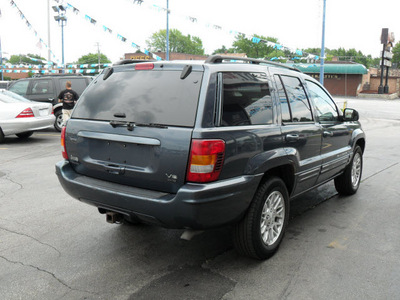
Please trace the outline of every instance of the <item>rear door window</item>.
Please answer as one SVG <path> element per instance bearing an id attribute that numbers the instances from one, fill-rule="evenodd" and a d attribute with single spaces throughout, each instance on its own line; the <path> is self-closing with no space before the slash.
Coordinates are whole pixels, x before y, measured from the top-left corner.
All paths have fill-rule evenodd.
<path id="1" fill-rule="evenodd" d="M 311 110 L 310 103 L 309 103 L 303 86 L 299 78 L 285 75 L 280 75 L 284 88 L 285 94 L 287 98 L 288 105 L 290 109 L 291 117 L 291 122 L 309 122 L 313 120 Z M 286 110 L 285 108 L 286 104 L 284 103 L 282 110 L 285 114 Z"/>
<path id="2" fill-rule="evenodd" d="M 92 85 L 90 85 L 78 102 L 72 117 L 84 119 L 109 121 L 114 120 L 141 123 L 150 123 L 176 126 L 193 127 L 194 125 L 202 76 L 203 72 L 195 71 L 191 72 L 188 76 L 183 79 L 180 78 L 182 70 L 151 70 L 135 71 L 131 69 L 115 69 L 112 75 L 103 81 L 103 74 L 96 78 Z"/>
<path id="3" fill-rule="evenodd" d="M 272 124 L 273 116 L 272 108 L 273 108 L 269 82 L 265 73 L 247 72 L 227 72 L 222 75 L 223 79 L 222 106 L 222 115 L 221 126 L 240 126 L 247 125 Z"/>

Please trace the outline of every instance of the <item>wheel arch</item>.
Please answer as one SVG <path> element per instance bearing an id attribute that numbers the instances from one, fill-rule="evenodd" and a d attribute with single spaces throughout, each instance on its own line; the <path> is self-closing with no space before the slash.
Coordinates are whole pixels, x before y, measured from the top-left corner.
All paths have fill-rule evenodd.
<path id="1" fill-rule="evenodd" d="M 355 146 L 360 146 L 360 147 L 362 151 L 362 153 L 364 153 L 366 141 L 365 142 L 365 138 L 361 138 L 359 139 L 355 142 Z"/>
<path id="2" fill-rule="evenodd" d="M 278 177 L 284 182 L 287 189 L 289 195 L 291 195 L 294 189 L 295 183 L 295 168 L 293 164 L 287 163 L 288 164 L 279 165 L 267 170 L 264 174 L 260 182 L 260 186 L 261 185 L 270 178 L 273 177 Z"/>

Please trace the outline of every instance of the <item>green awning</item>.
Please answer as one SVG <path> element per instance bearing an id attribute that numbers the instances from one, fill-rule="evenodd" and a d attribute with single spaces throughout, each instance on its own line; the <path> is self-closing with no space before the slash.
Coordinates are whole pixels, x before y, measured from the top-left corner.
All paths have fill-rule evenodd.
<path id="1" fill-rule="evenodd" d="M 334 64 L 324 63 L 324 73 L 327 74 L 367 74 L 368 72 L 367 68 L 364 65 L 355 63 L 353 64 Z M 297 68 L 304 73 L 320 73 L 320 64 L 293 63 L 287 63 L 286 65 Z"/>

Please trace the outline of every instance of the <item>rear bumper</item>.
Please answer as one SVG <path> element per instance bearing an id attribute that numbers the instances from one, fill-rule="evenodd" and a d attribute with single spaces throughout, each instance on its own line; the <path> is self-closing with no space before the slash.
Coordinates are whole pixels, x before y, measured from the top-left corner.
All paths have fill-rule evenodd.
<path id="1" fill-rule="evenodd" d="M 180 228 L 203 229 L 221 226 L 236 222 L 241 219 L 248 208 L 262 176 L 249 175 L 207 184 L 184 184 L 176 194 L 170 194 L 132 187 L 104 181 L 81 175 L 75 172 L 68 161 L 61 161 L 56 164 L 56 173 L 62 186 L 67 193 L 76 199 L 106 210 L 117 212 L 127 215 L 135 215 L 144 222 L 151 223 L 170 228 Z"/>
<path id="2" fill-rule="evenodd" d="M 35 118 L 21 118 L 2 121 L 1 127 L 5 136 L 9 135 L 16 134 L 28 131 L 35 131 L 45 129 L 53 126 L 55 118 L 54 115 L 49 115 L 45 117 Z"/>

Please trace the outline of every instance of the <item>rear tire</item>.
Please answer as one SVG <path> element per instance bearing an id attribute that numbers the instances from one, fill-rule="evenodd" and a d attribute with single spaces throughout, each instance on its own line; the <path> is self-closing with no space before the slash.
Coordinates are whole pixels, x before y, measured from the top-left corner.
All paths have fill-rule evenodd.
<path id="1" fill-rule="evenodd" d="M 277 177 L 271 177 L 259 187 L 245 216 L 233 229 L 233 239 L 236 250 L 242 255 L 262 260 L 271 257 L 278 249 L 284 235 L 288 221 L 289 215 L 289 197 L 287 189 L 283 181 Z"/>
<path id="2" fill-rule="evenodd" d="M 356 146 L 353 155 L 352 159 L 350 163 L 346 168 L 343 174 L 339 176 L 334 179 L 335 187 L 337 191 L 340 195 L 352 195 L 356 193 L 359 187 L 361 180 L 362 171 L 363 165 L 363 156 L 361 148 L 358 146 Z"/>

